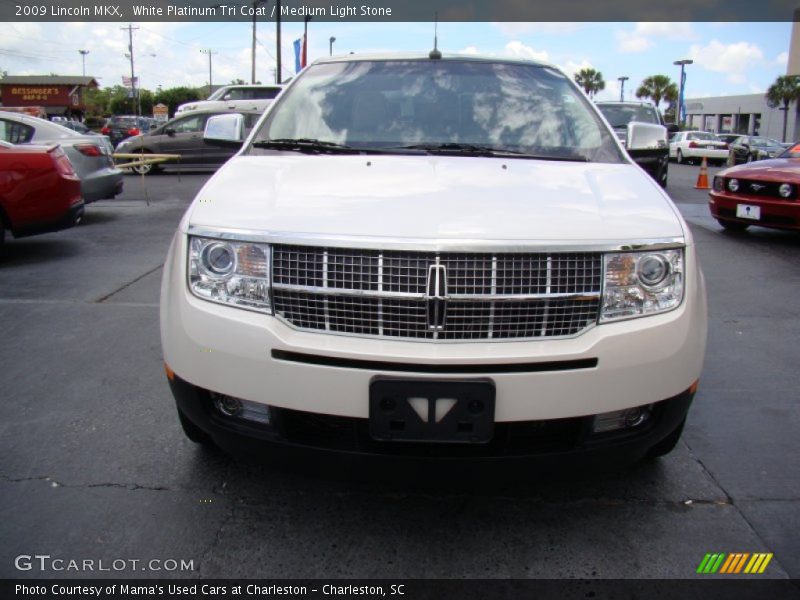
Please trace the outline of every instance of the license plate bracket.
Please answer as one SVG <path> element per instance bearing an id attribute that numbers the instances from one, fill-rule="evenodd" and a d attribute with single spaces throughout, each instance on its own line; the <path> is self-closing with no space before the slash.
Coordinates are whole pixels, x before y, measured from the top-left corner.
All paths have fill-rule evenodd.
<path id="1" fill-rule="evenodd" d="M 742 204 L 737 204 L 736 215 L 739 218 L 755 220 L 760 220 L 760 207 L 758 206 Z"/>
<path id="2" fill-rule="evenodd" d="M 427 380 L 386 377 L 379 376 L 372 379 L 369 390 L 369 433 L 372 438 L 379 441 L 406 442 L 426 442 L 460 444 L 486 444 L 492 439 L 494 430 L 495 392 L 494 382 L 489 379 Z"/>

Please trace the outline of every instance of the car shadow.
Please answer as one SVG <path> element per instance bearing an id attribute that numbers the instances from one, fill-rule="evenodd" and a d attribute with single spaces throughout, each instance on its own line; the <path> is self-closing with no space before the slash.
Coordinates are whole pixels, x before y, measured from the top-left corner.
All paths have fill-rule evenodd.
<path id="1" fill-rule="evenodd" d="M 52 238 L 37 236 L 16 239 L 7 237 L 5 242 L 0 248 L 0 267 L 5 268 L 21 265 L 42 262 L 48 260 L 57 260 L 78 255 L 80 252 L 79 243 L 73 240 Z"/>
<path id="2" fill-rule="evenodd" d="M 83 227 L 106 223 L 118 220 L 120 217 L 120 213 L 109 210 L 104 210 L 104 207 L 94 207 L 90 204 L 88 205 L 80 222 L 76 227 Z"/>

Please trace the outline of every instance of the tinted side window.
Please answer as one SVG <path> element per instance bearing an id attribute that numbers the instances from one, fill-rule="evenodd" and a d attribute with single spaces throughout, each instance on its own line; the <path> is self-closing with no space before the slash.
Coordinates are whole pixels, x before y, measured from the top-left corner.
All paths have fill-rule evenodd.
<path id="1" fill-rule="evenodd" d="M 13 144 L 29 143 L 34 135 L 34 128 L 28 125 L 11 121 L 0 119 L 0 139 Z"/>
<path id="2" fill-rule="evenodd" d="M 171 127 L 178 133 L 189 133 L 202 131 L 205 121 L 205 115 L 198 115 L 185 118 L 175 122 Z"/>

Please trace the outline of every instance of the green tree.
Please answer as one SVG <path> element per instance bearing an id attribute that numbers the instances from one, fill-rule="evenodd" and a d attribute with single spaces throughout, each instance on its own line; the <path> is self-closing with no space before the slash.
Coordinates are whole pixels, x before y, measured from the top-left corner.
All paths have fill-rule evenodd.
<path id="1" fill-rule="evenodd" d="M 577 84 L 583 88 L 587 95 L 593 97 L 596 93 L 605 89 L 605 82 L 603 78 L 602 73 L 592 68 L 584 68 L 577 72 L 574 77 Z"/>
<path id="2" fill-rule="evenodd" d="M 664 75 L 653 75 L 644 79 L 635 93 L 637 98 L 647 98 L 651 99 L 658 109 L 662 100 L 667 100 L 668 103 L 672 105 L 676 103 L 678 98 L 678 89 L 676 84 L 670 80 L 670 78 Z"/>
<path id="3" fill-rule="evenodd" d="M 767 90 L 765 96 L 768 106 L 772 108 L 780 107 L 783 112 L 783 126 L 782 141 L 786 142 L 786 135 L 788 111 L 790 104 L 800 99 L 800 76 L 794 75 L 789 75 L 785 76 L 779 76 L 771 86 Z"/>

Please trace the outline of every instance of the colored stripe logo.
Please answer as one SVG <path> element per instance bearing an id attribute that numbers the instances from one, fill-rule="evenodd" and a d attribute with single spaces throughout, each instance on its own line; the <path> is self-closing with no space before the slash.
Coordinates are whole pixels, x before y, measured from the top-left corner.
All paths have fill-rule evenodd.
<path id="1" fill-rule="evenodd" d="M 773 556 L 773 553 L 707 553 L 699 565 L 696 572 L 699 574 L 762 574 L 766 569 Z"/>

